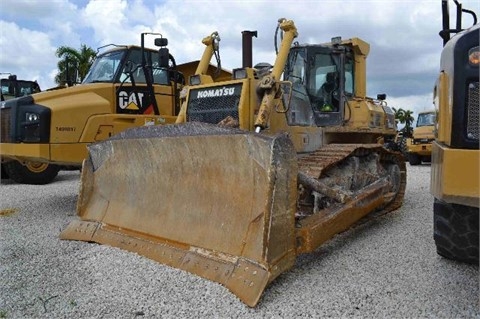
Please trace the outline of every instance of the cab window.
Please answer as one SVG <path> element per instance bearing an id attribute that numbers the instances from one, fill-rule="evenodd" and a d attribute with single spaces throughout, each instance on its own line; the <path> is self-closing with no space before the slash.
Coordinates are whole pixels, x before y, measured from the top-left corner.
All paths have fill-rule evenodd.
<path id="1" fill-rule="evenodd" d="M 141 84 L 146 82 L 144 70 L 141 66 L 142 65 L 141 52 L 139 48 L 135 48 L 130 51 L 127 61 L 131 62 L 130 66 L 126 65 L 122 74 L 121 81 L 125 79 L 125 82 L 132 82 L 127 76 L 127 68 L 133 66 L 133 76 L 135 83 Z M 164 68 L 159 68 L 159 56 L 158 52 L 154 51 L 144 50 L 145 57 L 147 64 L 152 66 L 153 84 L 169 85 L 168 76 L 168 70 Z"/>

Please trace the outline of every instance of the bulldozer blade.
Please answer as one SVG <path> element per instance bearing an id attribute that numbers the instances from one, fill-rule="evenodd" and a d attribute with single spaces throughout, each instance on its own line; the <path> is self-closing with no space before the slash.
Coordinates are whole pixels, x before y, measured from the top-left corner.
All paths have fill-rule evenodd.
<path id="1" fill-rule="evenodd" d="M 229 129 L 202 123 L 185 123 L 185 124 L 135 128 L 89 147 L 89 157 L 83 165 L 77 211 L 80 220 L 73 221 L 61 234 L 61 239 L 80 240 L 110 245 L 135 252 L 170 266 L 184 270 L 224 285 L 250 307 L 256 306 L 267 284 L 295 264 L 295 220 L 297 173 L 298 169 L 295 150 L 289 138 L 283 134 L 270 137 L 236 129 Z"/>

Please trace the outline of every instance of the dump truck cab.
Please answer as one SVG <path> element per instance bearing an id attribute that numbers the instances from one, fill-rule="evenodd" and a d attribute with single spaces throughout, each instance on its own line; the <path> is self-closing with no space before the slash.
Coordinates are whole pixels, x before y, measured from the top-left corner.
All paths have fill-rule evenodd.
<path id="1" fill-rule="evenodd" d="M 146 34 L 142 34 L 142 46 L 123 46 L 111 45 L 102 48 L 82 83 L 74 86 L 28 95 L 2 102 L 0 111 L 1 125 L 1 142 L 0 146 L 2 169 L 10 178 L 20 183 L 43 184 L 51 182 L 63 166 L 79 167 L 87 154 L 86 145 L 107 138 L 130 127 L 173 123 L 180 108 L 179 94 L 184 84 L 184 75 L 176 69 L 175 60 L 166 47 L 168 40 L 162 37 L 155 39 L 155 44 L 161 48 L 157 50 L 144 48 L 144 38 Z"/>
<path id="2" fill-rule="evenodd" d="M 3 101 L 40 92 L 41 91 L 40 87 L 36 81 L 18 80 L 16 75 L 9 75 L 8 78 L 4 78 L 0 79 L 1 95 L 0 100 Z"/>
<path id="3" fill-rule="evenodd" d="M 431 157 L 432 143 L 435 137 L 434 135 L 435 131 L 436 115 L 435 109 L 430 111 L 425 111 L 419 112 L 415 128 L 413 130 L 412 137 L 407 139 L 407 157 L 410 165 L 418 165 L 422 162 L 431 162 Z"/>
<path id="4" fill-rule="evenodd" d="M 433 212 L 434 222 L 434 238 L 438 255 L 451 259 L 478 264 L 479 258 L 479 225 L 480 187 L 479 112 L 480 90 L 479 79 L 480 51 L 479 47 L 480 25 L 474 12 L 462 8 L 461 4 L 456 1 L 457 9 L 457 21 L 455 28 L 450 29 L 448 1 L 444 0 L 442 4 L 443 20 L 443 28 L 440 34 L 444 41 L 444 47 L 441 54 L 439 74 L 434 88 L 434 102 L 438 116 L 436 125 L 435 140 L 432 145 L 432 158 L 430 191 L 434 198 Z M 462 28 L 462 14 L 466 12 L 472 15 L 474 25 L 466 29 Z"/>

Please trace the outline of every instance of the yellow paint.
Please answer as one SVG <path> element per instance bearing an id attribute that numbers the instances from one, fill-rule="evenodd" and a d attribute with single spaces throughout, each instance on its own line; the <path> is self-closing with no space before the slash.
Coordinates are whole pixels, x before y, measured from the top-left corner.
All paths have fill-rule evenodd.
<path id="1" fill-rule="evenodd" d="M 479 150 L 451 149 L 434 141 L 432 151 L 431 176 L 431 192 L 434 197 L 449 202 L 479 207 L 480 189 L 480 154 Z"/>
<path id="2" fill-rule="evenodd" d="M 12 215 L 18 212 L 20 210 L 17 208 L 3 208 L 5 209 L 0 209 L 0 217 L 4 217 Z"/>

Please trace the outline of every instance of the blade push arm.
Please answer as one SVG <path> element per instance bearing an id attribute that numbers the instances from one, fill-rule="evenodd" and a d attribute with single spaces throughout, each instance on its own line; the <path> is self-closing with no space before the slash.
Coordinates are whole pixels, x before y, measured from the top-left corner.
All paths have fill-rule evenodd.
<path id="1" fill-rule="evenodd" d="M 205 46 L 204 52 L 201 59 L 198 64 L 195 74 L 201 77 L 201 81 L 204 81 L 203 77 L 208 77 L 210 78 L 207 74 L 210 62 L 214 54 L 218 51 L 219 47 L 220 36 L 219 36 L 218 32 L 214 32 L 209 36 L 203 38 L 202 42 Z M 186 100 L 184 100 L 180 111 L 177 118 L 176 123 L 182 123 L 186 121 Z M 186 88 L 183 89 L 186 90 Z"/>
<path id="2" fill-rule="evenodd" d="M 275 100 L 278 95 L 280 87 L 278 81 L 280 78 L 287 60 L 288 55 L 292 44 L 295 37 L 297 37 L 298 33 L 293 21 L 282 18 L 283 19 L 279 19 L 279 27 L 284 33 L 280 49 L 277 55 L 272 72 L 264 77 L 260 82 L 259 87 L 264 93 L 260 107 L 255 122 L 255 130 L 257 133 L 268 126 L 271 111 L 275 104 Z"/>

